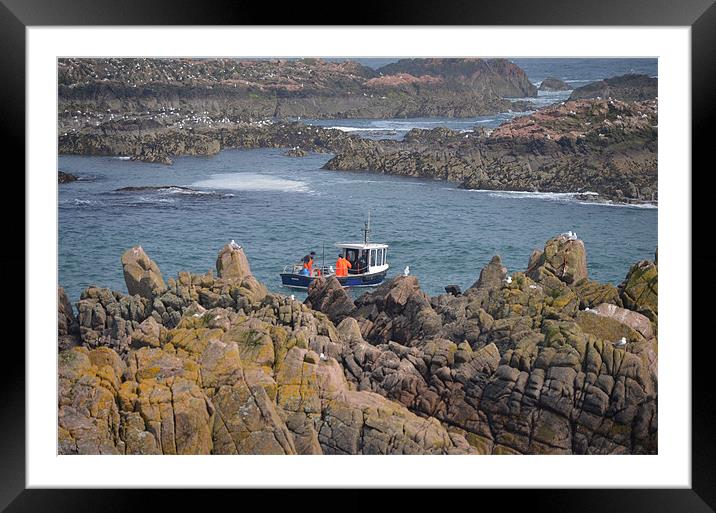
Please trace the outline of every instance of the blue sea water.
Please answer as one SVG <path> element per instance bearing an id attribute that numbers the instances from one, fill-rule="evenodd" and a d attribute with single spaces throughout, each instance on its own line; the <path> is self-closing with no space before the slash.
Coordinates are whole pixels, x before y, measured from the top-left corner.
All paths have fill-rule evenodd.
<path id="1" fill-rule="evenodd" d="M 582 204 L 568 195 L 466 191 L 447 183 L 373 174 L 329 171 L 320 169 L 330 156 L 314 154 L 304 158 L 292 158 L 275 149 L 227 150 L 213 157 L 181 157 L 170 167 L 104 157 L 60 156 L 60 169 L 94 180 L 59 185 L 59 281 L 74 302 L 84 287 L 94 284 L 126 292 L 120 261 L 123 250 L 140 244 L 160 267 L 166 278 L 183 271 L 202 273 L 214 268 L 218 250 L 232 238 L 244 246 L 255 275 L 273 291 L 281 291 L 279 271 L 313 249 L 321 259 L 325 243 L 326 262 L 335 263 L 334 242 L 360 240 L 364 217 L 371 210 L 374 241 L 389 243 L 390 274 L 401 273 L 407 264 L 429 294 L 441 294 L 445 285 L 456 283 L 464 288 L 476 281 L 480 270 L 494 254 L 500 254 L 511 271 L 524 270 L 531 252 L 554 235 L 573 229 L 586 244 L 591 278 L 618 284 L 635 261 L 653 256 L 657 239 L 657 209 Z M 122 192 L 119 187 L 170 186 L 190 187 L 192 191 L 176 188 Z"/>
<path id="2" fill-rule="evenodd" d="M 213 157 L 181 157 L 171 166 L 144 163 L 109 157 L 59 156 L 59 169 L 80 176 L 83 180 L 59 186 L 59 284 L 65 287 L 73 303 L 86 286 L 99 285 L 126 292 L 120 261 L 122 252 L 135 245 L 142 245 L 167 279 L 183 271 L 202 273 L 214 268 L 218 250 L 232 238 L 244 246 L 255 275 L 272 290 L 293 294 L 280 286 L 279 271 L 313 249 L 321 257 L 325 246 L 326 263 L 335 263 L 334 242 L 360 240 L 364 217 L 371 211 L 374 241 L 389 243 L 390 276 L 401 273 L 407 264 L 428 294 L 442 293 L 446 284 L 470 286 L 493 255 L 499 253 L 510 272 L 524 270 L 531 252 L 562 231 L 574 230 L 586 245 L 590 278 L 618 284 L 635 261 L 653 257 L 657 244 L 657 209 L 582 203 L 569 194 L 517 193 L 463 190 L 445 182 L 396 177 L 377 174 L 328 171 L 320 168 L 332 156 L 315 154 L 302 158 L 287 157 L 278 149 L 226 150 Z M 446 126 L 465 131 L 476 125 L 494 126 L 515 114 L 506 112 L 497 116 L 470 119 L 370 120 L 320 120 L 327 125 L 354 128 L 377 128 L 377 134 L 367 130 L 355 130 L 361 135 L 399 137 L 412 127 Z M 621 58 L 612 63 L 567 64 L 542 59 L 544 63 L 521 64 L 533 82 L 551 75 L 560 76 L 606 78 L 625 68 Z M 635 68 L 656 75 L 656 59 L 647 64 L 634 64 Z M 116 189 L 148 186 L 172 186 L 161 189 L 122 191 Z"/>

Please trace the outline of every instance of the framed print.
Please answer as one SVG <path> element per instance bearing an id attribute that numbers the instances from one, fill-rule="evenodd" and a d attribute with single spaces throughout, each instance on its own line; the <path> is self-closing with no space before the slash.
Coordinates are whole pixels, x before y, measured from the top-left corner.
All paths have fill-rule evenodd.
<path id="1" fill-rule="evenodd" d="M 148 501 L 184 500 L 192 487 L 202 498 L 234 493 L 234 488 L 465 488 L 494 494 L 511 487 L 516 502 L 533 507 L 535 501 L 561 511 L 713 511 L 714 445 L 709 429 L 708 344 L 694 343 L 693 321 L 706 303 L 692 294 L 692 273 L 709 267 L 691 243 L 709 227 L 691 208 L 709 189 L 691 169 L 704 153 L 707 123 L 713 110 L 711 68 L 716 8 L 707 1 L 655 8 L 644 1 L 610 6 L 515 3 L 360 9 L 347 26 L 306 16 L 267 16 L 266 9 L 151 2 L 143 6 L 2 1 L 5 155 L 25 146 L 23 187 L 26 192 L 25 259 L 8 249 L 7 266 L 25 269 L 25 351 L 8 358 L 3 420 L 3 506 L 11 510 L 129 509 L 141 487 Z M 9 209 L 7 231 L 15 241 L 17 209 Z"/>

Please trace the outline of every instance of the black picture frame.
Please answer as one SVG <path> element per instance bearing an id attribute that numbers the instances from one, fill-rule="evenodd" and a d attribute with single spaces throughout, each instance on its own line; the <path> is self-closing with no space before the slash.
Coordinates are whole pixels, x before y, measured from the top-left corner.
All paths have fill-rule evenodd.
<path id="1" fill-rule="evenodd" d="M 292 24 L 447 25 L 494 25 L 691 26 L 692 114 L 692 168 L 705 167 L 699 174 L 692 171 L 692 235 L 708 232 L 709 215 L 697 215 L 694 205 L 708 205 L 709 184 L 704 183 L 713 164 L 707 166 L 708 124 L 714 119 L 716 90 L 716 7 L 713 0 L 652 1 L 646 0 L 588 2 L 584 0 L 505 0 L 477 3 L 455 0 L 436 2 L 397 0 L 388 4 L 366 1 L 347 10 L 330 2 L 312 2 L 297 9 L 278 8 L 274 5 L 222 1 L 174 0 L 75 0 L 0 0 L 0 115 L 2 155 L 18 156 L 15 166 L 5 166 L 5 172 L 15 178 L 14 191 L 25 190 L 24 159 L 25 119 L 25 29 L 30 26 L 97 25 L 272 25 Z M 248 491 L 210 490 L 93 490 L 25 489 L 25 352 L 17 337 L 5 337 L 3 361 L 7 362 L 1 374 L 4 382 L 0 396 L 0 507 L 12 512 L 39 511 L 131 511 L 149 509 L 165 511 L 194 498 L 214 504 L 242 493 L 242 503 L 249 504 L 254 499 Z M 710 421 L 715 410 L 711 395 L 709 347 L 713 343 L 707 338 L 699 338 L 693 324 L 692 363 L 692 485 L 691 489 L 480 490 L 481 503 L 491 495 L 499 501 L 508 493 L 510 506 L 555 512 L 704 512 L 716 509 L 716 444 Z M 11 270 L 6 280 L 9 299 L 16 309 L 22 297 L 19 269 L 24 269 L 25 283 L 32 270 L 26 268 L 24 254 L 25 224 L 17 222 L 19 206 L 3 201 L 6 239 L 14 242 L 15 251 L 3 253 L 2 266 Z M 692 299 L 692 320 L 707 318 L 706 305 L 694 295 Z M 705 252 L 692 251 L 692 269 L 710 269 Z M 348 505 L 354 492 L 342 492 L 340 501 Z M 432 494 L 414 491 L 418 500 L 428 499 Z M 31 304 L 25 311 L 25 322 L 32 320 Z M 688 333 L 682 341 L 671 341 L 688 347 Z M 332 20 L 329 13 L 344 12 Z"/>

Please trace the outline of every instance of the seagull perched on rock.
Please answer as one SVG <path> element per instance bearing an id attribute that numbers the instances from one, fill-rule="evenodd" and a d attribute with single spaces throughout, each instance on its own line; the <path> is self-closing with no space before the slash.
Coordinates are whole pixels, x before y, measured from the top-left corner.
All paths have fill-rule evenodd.
<path id="1" fill-rule="evenodd" d="M 627 342 L 625 337 L 622 337 L 619 341 L 614 344 L 619 347 L 626 345 Z"/>
<path id="2" fill-rule="evenodd" d="M 410 273 L 410 267 L 408 266 L 406 266 L 403 272 L 404 276 L 408 276 Z"/>
<path id="3" fill-rule="evenodd" d="M 507 276 L 504 280 L 505 284 L 509 284 L 508 285 L 512 283 L 512 279 L 511 276 Z"/>
<path id="4" fill-rule="evenodd" d="M 232 248 L 237 249 L 241 249 L 241 246 L 237 244 L 234 240 L 235 239 L 231 239 L 230 243 L 229 244 Z"/>
<path id="5" fill-rule="evenodd" d="M 292 294 L 290 297 L 290 298 L 292 301 L 295 300 L 295 296 Z"/>
<path id="6" fill-rule="evenodd" d="M 326 357 L 324 353 L 321 352 L 319 357 L 321 361 L 322 360 L 326 360 L 329 358 L 327 357 Z"/>

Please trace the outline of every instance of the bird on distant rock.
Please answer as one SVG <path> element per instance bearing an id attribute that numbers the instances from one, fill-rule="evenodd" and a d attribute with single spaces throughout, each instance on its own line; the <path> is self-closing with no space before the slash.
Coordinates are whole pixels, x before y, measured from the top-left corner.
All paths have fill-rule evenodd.
<path id="1" fill-rule="evenodd" d="M 229 244 L 231 247 L 237 249 L 241 249 L 241 246 L 236 243 L 232 238 Z"/>
<path id="2" fill-rule="evenodd" d="M 319 357 L 321 361 L 322 360 L 326 360 L 328 359 L 325 355 L 325 354 L 321 352 Z"/>
<path id="3" fill-rule="evenodd" d="M 512 283 L 512 279 L 511 276 L 507 276 L 504 280 L 505 283 L 509 285 L 510 284 Z"/>
<path id="4" fill-rule="evenodd" d="M 623 337 L 616 343 L 615 344 L 616 346 L 621 347 L 625 345 L 626 345 L 627 342 L 625 337 Z"/>
<path id="5" fill-rule="evenodd" d="M 404 276 L 408 276 L 410 273 L 410 267 L 408 266 L 406 266 L 403 272 Z"/>
<path id="6" fill-rule="evenodd" d="M 295 296 L 292 294 L 290 297 L 290 298 L 292 301 L 295 300 Z"/>

